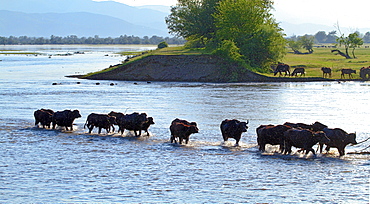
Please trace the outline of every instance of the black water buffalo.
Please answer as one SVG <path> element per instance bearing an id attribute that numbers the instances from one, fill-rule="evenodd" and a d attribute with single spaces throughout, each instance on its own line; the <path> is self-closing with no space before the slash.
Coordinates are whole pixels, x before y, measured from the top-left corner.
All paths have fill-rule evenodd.
<path id="1" fill-rule="evenodd" d="M 35 123 L 35 127 L 36 126 L 40 123 L 43 127 L 44 129 L 46 125 L 49 129 L 52 121 L 52 117 L 54 113 L 54 111 L 49 109 L 41 109 L 34 112 Z"/>
<path id="2" fill-rule="evenodd" d="M 199 131 L 196 122 L 190 122 L 176 118 L 176 119 L 171 122 L 170 129 L 171 134 L 170 141 L 172 144 L 173 142 L 177 143 L 176 138 L 177 136 L 179 139 L 179 144 L 182 144 L 182 141 L 185 140 L 185 143 L 188 144 L 189 138 L 191 134 L 200 132 Z"/>
<path id="3" fill-rule="evenodd" d="M 146 113 L 140 113 L 134 112 L 134 113 L 121 116 L 117 118 L 116 118 L 118 126 L 119 126 L 119 132 L 120 130 L 122 135 L 125 129 L 132 131 L 134 131 L 135 136 L 141 136 L 141 131 L 148 126 L 144 124 L 148 123 L 148 118 Z M 139 133 L 136 132 L 138 131 Z"/>
<path id="4" fill-rule="evenodd" d="M 307 154 L 311 151 L 315 156 L 315 152 L 312 147 L 316 144 L 320 142 L 325 143 L 329 142 L 330 140 L 325 134 L 323 131 L 315 132 L 305 129 L 290 129 L 285 132 L 284 133 L 284 152 L 288 154 L 292 153 L 291 147 L 293 146 L 302 149 L 299 151 L 306 150 L 306 154 Z"/>
<path id="5" fill-rule="evenodd" d="M 78 110 L 72 110 L 74 111 L 69 110 L 65 110 L 63 111 L 58 111 L 53 114 L 52 121 L 53 125 L 53 129 L 55 129 L 56 125 L 63 127 L 65 127 L 67 131 L 68 129 L 69 126 L 71 131 L 72 129 L 73 131 L 73 123 L 76 118 L 80 118 L 81 116 Z"/>
<path id="6" fill-rule="evenodd" d="M 282 73 L 285 73 L 285 76 L 290 75 L 290 66 L 288 64 L 280 63 L 279 63 L 276 68 L 274 72 L 274 76 L 278 75 L 276 74 L 279 73 L 279 76 L 282 76 Z"/>
<path id="7" fill-rule="evenodd" d="M 142 129 L 143 130 L 146 132 L 147 136 L 149 136 L 148 127 L 149 129 L 150 125 L 155 124 L 153 117 L 148 117 L 146 122 L 144 124 L 143 122 Z"/>
<path id="8" fill-rule="evenodd" d="M 302 123 L 295 123 L 285 122 L 283 125 L 289 126 L 293 128 L 297 128 L 306 129 L 312 130 L 313 126 L 312 128 L 312 125 L 310 125 Z"/>
<path id="9" fill-rule="evenodd" d="M 323 73 L 323 78 L 326 78 L 324 77 L 329 76 L 330 79 L 331 77 L 332 69 L 327 67 L 322 67 L 321 69 Z"/>
<path id="10" fill-rule="evenodd" d="M 280 145 L 280 151 L 283 151 L 284 141 L 284 132 L 292 128 L 290 126 L 282 125 L 261 125 L 256 129 L 257 135 L 257 141 L 259 146 L 259 150 L 261 151 L 265 151 L 265 146 L 266 144 L 275 145 Z"/>
<path id="11" fill-rule="evenodd" d="M 116 112 L 112 111 L 107 115 L 112 116 L 114 116 L 116 118 L 116 122 L 119 128 L 118 131 L 118 133 L 122 132 L 120 133 L 123 134 L 125 128 L 123 126 L 123 122 L 120 121 L 122 121 L 124 116 L 126 115 L 120 112 Z"/>
<path id="12" fill-rule="evenodd" d="M 92 114 L 88 115 L 84 128 L 87 126 L 89 130 L 89 133 L 91 133 L 94 127 L 97 127 L 98 129 L 98 134 L 102 133 L 101 132 L 102 127 L 103 128 L 105 129 L 107 133 L 109 133 L 111 128 L 113 129 L 113 133 L 114 131 L 114 125 L 118 123 L 116 123 L 116 118 L 115 116 L 111 116 L 107 114 L 102 114 L 90 113 Z"/>
<path id="13" fill-rule="evenodd" d="M 356 139 L 356 133 L 348 133 L 343 130 L 339 128 L 329 129 L 331 128 L 324 128 L 323 130 L 327 136 L 330 140 L 330 142 L 323 142 L 319 144 L 320 148 L 320 153 L 322 153 L 323 146 L 325 143 L 326 147 L 325 149 L 327 152 L 329 151 L 331 147 L 333 147 L 337 148 L 340 155 L 341 156 L 345 155 L 345 147 L 349 144 L 357 144 Z"/>
<path id="14" fill-rule="evenodd" d="M 248 122 L 240 122 L 240 121 L 235 119 L 231 120 L 226 119 L 221 123 L 220 127 L 223 138 L 225 142 L 229 139 L 227 138 L 234 138 L 236 141 L 236 145 L 239 145 L 239 142 L 241 138 L 241 134 L 244 132 L 247 132 L 248 126 L 247 127 Z"/>
<path id="15" fill-rule="evenodd" d="M 323 131 L 323 129 L 329 127 L 317 121 L 316 122 L 312 124 L 312 130 L 316 132 L 317 131 Z"/>
<path id="16" fill-rule="evenodd" d="M 305 75 L 305 69 L 303 68 L 295 68 L 292 73 L 291 76 L 298 76 L 299 73 L 300 75 L 301 76 Z"/>
<path id="17" fill-rule="evenodd" d="M 345 78 L 345 74 L 348 74 L 350 79 L 351 77 L 352 79 L 352 73 L 356 74 L 356 70 L 348 69 L 342 69 L 341 72 L 341 79 L 344 78 Z"/>
<path id="18" fill-rule="evenodd" d="M 364 68 L 366 67 L 362 67 L 360 70 L 360 77 L 364 80 L 369 80 L 370 78 L 370 67 Z"/>

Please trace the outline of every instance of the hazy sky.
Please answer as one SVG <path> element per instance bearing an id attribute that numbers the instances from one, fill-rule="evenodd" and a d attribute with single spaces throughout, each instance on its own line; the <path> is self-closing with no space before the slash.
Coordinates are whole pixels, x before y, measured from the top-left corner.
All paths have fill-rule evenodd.
<path id="1" fill-rule="evenodd" d="M 277 21 L 286 21 L 292 23 L 312 23 L 332 26 L 338 22 L 341 27 L 349 27 L 354 29 L 359 28 L 370 28 L 370 24 L 368 19 L 370 2 L 369 0 L 351 0 L 347 1 L 329 0 L 275 0 L 274 3 L 275 11 L 273 12 Z M 163 5 L 170 6 L 176 4 L 178 0 L 114 0 L 131 6 L 152 5 Z"/>

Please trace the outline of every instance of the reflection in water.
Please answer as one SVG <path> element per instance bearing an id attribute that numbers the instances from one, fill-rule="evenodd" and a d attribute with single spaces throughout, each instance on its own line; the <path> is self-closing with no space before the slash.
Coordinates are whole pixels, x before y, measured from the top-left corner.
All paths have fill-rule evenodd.
<path id="1" fill-rule="evenodd" d="M 91 51 L 83 55 L 61 58 L 57 61 L 51 61 L 47 58 L 23 57 L 27 59 L 1 66 L 0 87 L 0 142 L 2 146 L 0 162 L 1 202 L 74 202 L 107 202 L 152 203 L 159 202 L 182 203 L 238 203 L 245 202 L 284 203 L 289 202 L 310 203 L 315 202 L 342 203 L 368 203 L 369 154 L 349 154 L 339 158 L 335 149 L 328 154 L 314 156 L 301 154 L 283 155 L 275 153 L 276 147 L 269 146 L 266 153 L 258 152 L 255 128 L 262 124 L 281 124 L 287 121 L 309 123 L 319 121 L 333 128 L 339 127 L 349 132 L 356 132 L 358 142 L 367 139 L 370 135 L 367 120 L 369 113 L 367 101 L 370 90 L 367 82 L 335 83 L 322 82 L 308 83 L 240 83 L 234 84 L 145 82 L 99 81 L 78 80 L 63 77 L 76 71 L 78 66 L 86 73 L 113 64 L 120 59 L 104 58 L 105 53 Z M 88 134 L 88 130 L 82 128 L 89 113 L 107 113 L 113 110 L 121 112 L 145 112 L 154 119 L 155 124 L 149 128 L 150 137 L 135 137 L 128 131 L 122 136 L 116 133 Z M 33 111 L 42 108 L 49 108 L 54 110 L 79 109 L 83 117 L 76 120 L 73 133 L 60 130 L 46 130 L 34 127 Z M 200 132 L 190 136 L 189 145 L 169 144 L 169 125 L 175 117 L 197 122 Z M 242 135 L 240 146 L 235 146 L 233 138 L 223 144 L 219 125 L 223 119 L 250 120 L 248 132 Z M 369 146 L 366 142 L 356 146 L 347 146 L 346 152 L 356 152 Z M 0 56 L 4 62 L 20 56 Z M 53 81 L 61 84 L 52 86 Z"/>

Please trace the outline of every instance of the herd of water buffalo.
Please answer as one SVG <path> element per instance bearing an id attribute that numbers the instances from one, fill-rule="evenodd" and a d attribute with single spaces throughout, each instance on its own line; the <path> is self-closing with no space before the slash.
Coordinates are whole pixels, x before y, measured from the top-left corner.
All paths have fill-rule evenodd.
<path id="1" fill-rule="evenodd" d="M 290 70 L 290 66 L 288 64 L 280 63 L 276 66 L 276 67 L 274 71 L 274 76 L 276 76 L 279 72 L 279 76 L 282 76 L 284 72 L 284 76 L 298 76 L 298 74 L 301 76 L 305 75 L 305 68 L 301 67 L 295 68 L 291 74 Z M 370 66 L 368 67 L 362 67 L 360 70 L 360 77 L 364 80 L 369 80 L 370 78 Z M 353 78 L 352 74 L 356 74 L 356 70 L 350 69 L 341 69 L 341 79 L 345 79 L 345 75 L 348 75 L 349 78 Z M 332 74 L 332 69 L 328 67 L 322 67 L 321 69 L 323 73 L 323 78 L 327 77 L 331 78 Z"/>
<path id="2" fill-rule="evenodd" d="M 356 139 L 356 133 L 349 133 L 339 128 L 332 129 L 320 122 L 316 122 L 310 125 L 302 123 L 291 123 L 287 122 L 282 125 L 262 125 L 256 128 L 258 146 L 260 151 L 265 151 L 266 144 L 273 145 L 279 145 L 279 149 L 281 153 L 288 154 L 292 152 L 291 147 L 299 148 L 307 154 L 310 152 L 315 153 L 312 147 L 318 143 L 320 148 L 322 154 L 323 146 L 326 145 L 325 151 L 329 151 L 331 147 L 336 148 L 341 156 L 345 154 L 345 147 L 349 144 L 357 144 Z M 134 131 L 135 136 L 141 136 L 141 131 L 145 131 L 149 137 L 148 129 L 154 122 L 153 117 L 147 117 L 147 113 L 138 113 L 126 114 L 112 111 L 108 114 L 101 114 L 91 113 L 87 118 L 84 128 L 88 128 L 90 134 L 95 127 L 98 128 L 99 135 L 104 128 L 108 133 L 115 130 L 114 125 L 119 127 L 118 132 L 123 134 L 125 130 Z M 34 112 L 35 122 L 36 127 L 40 123 L 43 128 L 51 128 L 55 129 L 56 126 L 64 127 L 68 130 L 73 130 L 73 123 L 76 118 L 80 118 L 81 116 L 78 110 L 73 110 L 55 111 L 48 109 L 40 109 Z M 191 122 L 176 118 L 171 122 L 170 129 L 171 134 L 170 141 L 171 143 L 175 142 L 181 144 L 184 140 L 187 145 L 191 134 L 200 132 L 196 122 Z M 243 132 L 247 132 L 248 127 L 247 125 L 249 121 L 244 122 L 234 119 L 226 119 L 219 124 L 224 141 L 228 141 L 228 137 L 236 140 L 236 145 L 238 145 Z"/>

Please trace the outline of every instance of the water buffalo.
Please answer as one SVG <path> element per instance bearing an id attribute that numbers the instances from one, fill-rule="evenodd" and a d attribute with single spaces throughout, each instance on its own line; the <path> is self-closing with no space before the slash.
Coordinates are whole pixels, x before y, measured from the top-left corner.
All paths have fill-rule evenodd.
<path id="1" fill-rule="evenodd" d="M 298 76 L 299 73 L 300 75 L 301 76 L 305 75 L 305 69 L 303 68 L 295 68 L 291 75 L 292 76 Z"/>
<path id="2" fill-rule="evenodd" d="M 348 74 L 350 79 L 351 77 L 352 79 L 352 73 L 356 74 L 356 70 L 348 69 L 342 69 L 341 72 L 341 79 L 344 78 L 345 78 L 345 74 Z"/>
<path id="3" fill-rule="evenodd" d="M 71 131 L 72 129 L 73 131 L 73 123 L 76 118 L 80 118 L 81 116 L 78 110 L 72 110 L 74 111 L 69 110 L 66 110 L 62 111 L 58 111 L 54 113 L 52 119 L 53 129 L 55 129 L 56 125 L 63 127 L 64 126 L 67 131 L 69 126 Z"/>
<path id="4" fill-rule="evenodd" d="M 149 129 L 150 125 L 155 124 L 154 121 L 153 117 L 148 117 L 146 122 L 144 124 L 143 122 L 142 129 L 143 130 L 146 132 L 147 136 L 149 136 L 148 127 Z"/>
<path id="5" fill-rule="evenodd" d="M 285 122 L 283 125 L 289 126 L 293 128 L 297 128 L 306 129 L 312 130 L 313 126 L 312 128 L 312 125 L 310 125 L 302 123 L 295 123 Z"/>
<path id="6" fill-rule="evenodd" d="M 305 129 L 290 129 L 285 132 L 284 133 L 284 152 L 288 154 L 292 153 L 291 147 L 293 146 L 302 149 L 299 151 L 306 150 L 306 154 L 307 154 L 311 151 L 315 156 L 315 152 L 312 147 L 316 144 L 320 142 L 323 143 L 328 143 L 330 140 L 325 134 L 323 131 L 315 132 Z"/>
<path id="7" fill-rule="evenodd" d="M 239 142 L 241 138 L 241 134 L 244 132 L 247 132 L 248 126 L 247 127 L 248 122 L 240 122 L 240 121 L 235 119 L 231 120 L 226 119 L 221 123 L 220 127 L 224 141 L 226 142 L 228 139 L 229 138 L 234 138 L 236 141 L 236 145 L 239 145 Z"/>
<path id="8" fill-rule="evenodd" d="M 125 129 L 123 125 L 124 125 L 123 122 L 120 121 L 123 121 L 123 117 L 126 115 L 120 112 L 116 112 L 112 111 L 108 114 L 110 116 L 114 116 L 116 118 L 116 122 L 119 128 L 118 130 L 118 134 L 120 131 L 122 135 L 124 131 L 124 129 Z"/>
<path id="9" fill-rule="evenodd" d="M 279 63 L 276 68 L 274 72 L 274 76 L 278 75 L 276 74 L 279 73 L 279 76 L 282 76 L 282 73 L 285 73 L 285 76 L 290 75 L 290 66 L 286 64 L 282 63 Z"/>
<path id="10" fill-rule="evenodd" d="M 283 151 L 284 141 L 284 132 L 292 128 L 290 126 L 282 125 L 275 125 L 277 126 L 271 125 L 261 125 L 256 129 L 257 135 L 257 141 L 259 146 L 259 150 L 261 151 L 265 151 L 265 146 L 266 144 L 275 145 L 280 145 L 280 149 L 281 153 Z"/>
<path id="11" fill-rule="evenodd" d="M 191 134 L 200 132 L 199 131 L 196 122 L 189 122 L 185 120 L 177 119 L 177 118 L 171 122 L 170 129 L 171 134 L 170 141 L 172 144 L 173 142 L 177 143 L 176 138 L 177 136 L 179 139 L 179 144 L 182 144 L 182 141 L 185 140 L 185 143 L 188 144 L 189 138 Z"/>
<path id="12" fill-rule="evenodd" d="M 320 145 L 320 153 L 322 153 L 323 146 L 325 143 L 326 147 L 325 149 L 327 152 L 329 151 L 331 147 L 333 147 L 337 148 L 340 155 L 341 156 L 345 155 L 345 147 L 349 144 L 357 144 L 356 139 L 356 133 L 349 133 L 349 134 L 343 130 L 339 128 L 329 129 L 331 128 L 324 128 L 323 130 L 327 136 L 330 140 L 330 142 L 320 142 L 319 147 Z"/>
<path id="13" fill-rule="evenodd" d="M 49 109 L 41 109 L 34 112 L 35 123 L 35 127 L 36 126 L 40 123 L 43 127 L 44 129 L 46 125 L 49 129 L 52 121 L 52 117 L 54 113 L 54 111 Z"/>
<path id="14" fill-rule="evenodd" d="M 148 129 L 146 128 L 150 127 L 144 124 L 148 123 L 148 118 L 146 113 L 139 113 L 135 112 L 131 114 L 127 114 L 120 117 L 116 118 L 118 126 L 119 126 L 119 132 L 120 130 L 122 135 L 125 129 L 128 129 L 126 130 L 134 131 L 135 136 L 141 136 L 141 131 L 145 129 L 144 128 Z M 138 131 L 139 133 L 136 132 Z"/>
<path id="15" fill-rule="evenodd" d="M 370 67 L 364 68 L 366 67 L 362 67 L 360 70 L 360 77 L 364 80 L 369 80 L 370 78 Z"/>
<path id="16" fill-rule="evenodd" d="M 89 130 L 89 133 L 91 133 L 94 127 L 97 127 L 98 129 L 98 134 L 102 133 L 101 132 L 102 127 L 103 128 L 105 129 L 107 133 L 109 133 L 111 128 L 113 129 L 113 133 L 114 131 L 114 125 L 117 124 L 116 121 L 116 117 L 105 114 L 101 114 L 91 113 L 92 114 L 88 115 L 84 128 L 87 126 Z"/>
<path id="17" fill-rule="evenodd" d="M 323 129 L 329 127 L 317 121 L 316 122 L 312 124 L 312 130 L 316 132 L 317 131 L 323 131 Z"/>
<path id="18" fill-rule="evenodd" d="M 323 78 L 325 78 L 325 76 L 329 76 L 330 79 L 331 77 L 332 69 L 327 67 L 322 67 L 321 69 L 323 73 Z"/>

